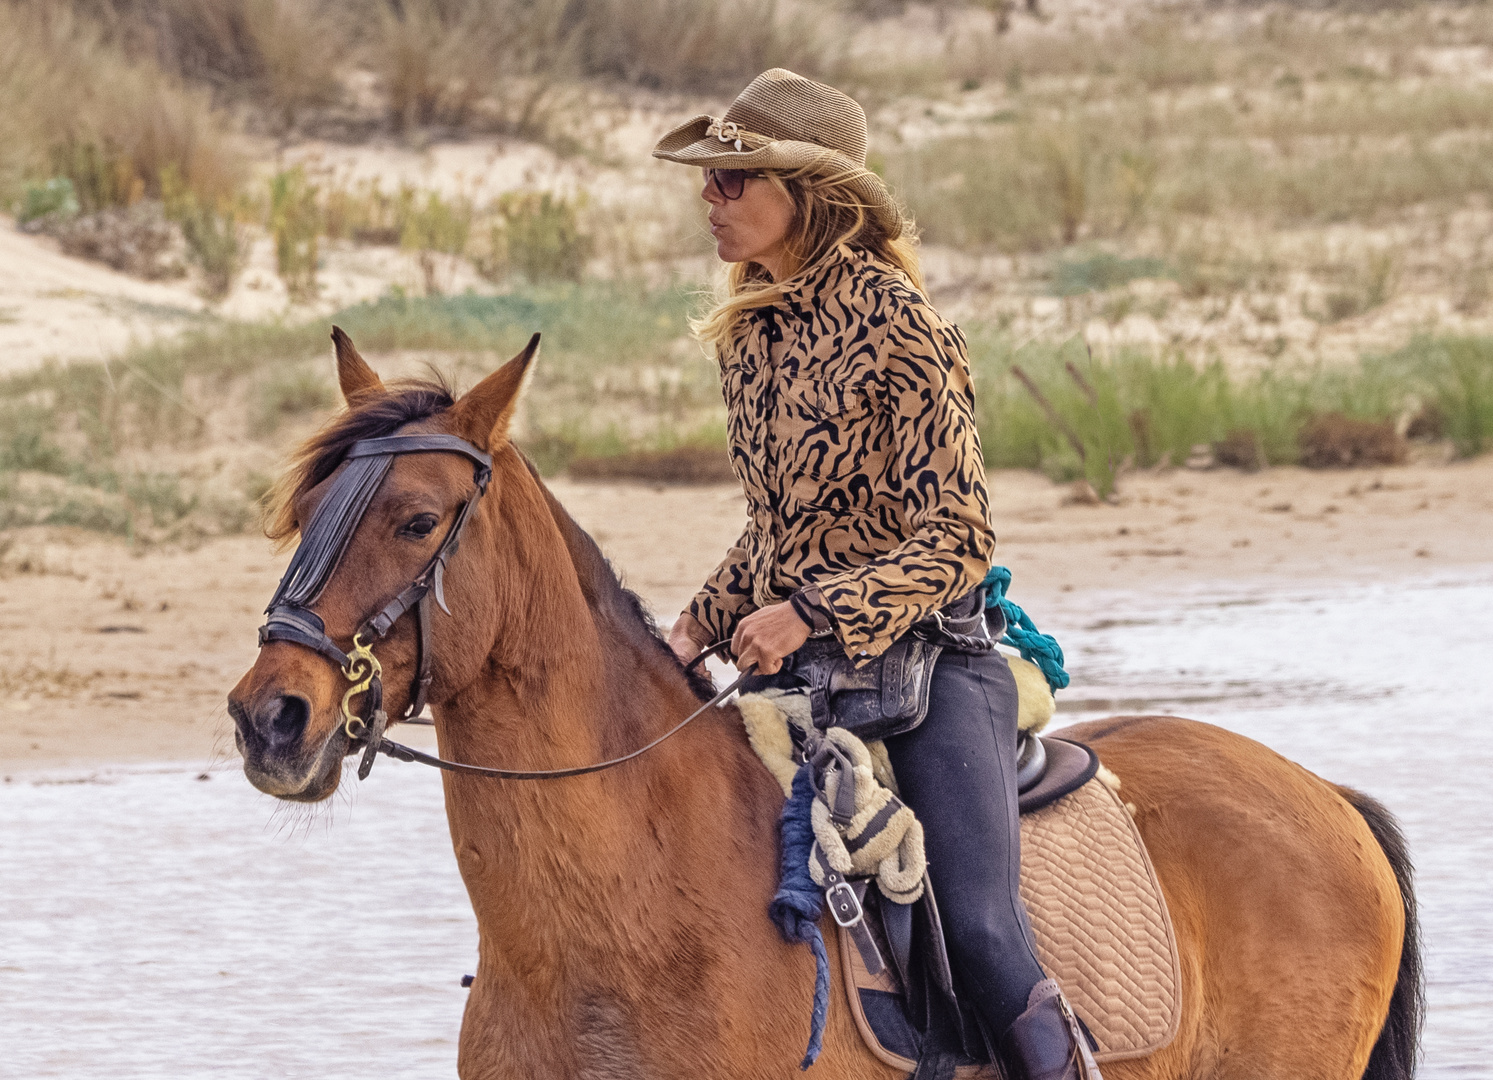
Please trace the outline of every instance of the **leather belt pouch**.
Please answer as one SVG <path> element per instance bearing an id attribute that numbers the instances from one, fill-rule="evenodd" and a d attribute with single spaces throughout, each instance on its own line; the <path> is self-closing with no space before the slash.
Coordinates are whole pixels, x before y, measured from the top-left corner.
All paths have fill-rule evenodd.
<path id="1" fill-rule="evenodd" d="M 793 674 L 808 685 L 814 724 L 821 730 L 832 725 L 844 728 L 863 739 L 880 739 L 912 730 L 926 718 L 933 668 L 944 647 L 908 633 L 879 656 L 857 667 L 835 639 L 808 642 L 793 655 Z"/>
<path id="2" fill-rule="evenodd" d="M 926 717 L 934 668 L 942 652 L 986 652 L 995 645 L 986 627 L 984 612 L 984 589 L 978 589 L 939 612 L 924 618 L 881 655 L 857 667 L 834 638 L 812 639 L 784 660 L 783 668 L 773 675 L 747 677 L 741 692 L 750 693 L 772 688 L 783 690 L 809 689 L 814 725 L 821 729 L 831 726 L 843 727 L 863 739 L 881 739 L 915 729 Z M 989 630 L 1003 632 L 1005 624 L 1001 620 Z"/>

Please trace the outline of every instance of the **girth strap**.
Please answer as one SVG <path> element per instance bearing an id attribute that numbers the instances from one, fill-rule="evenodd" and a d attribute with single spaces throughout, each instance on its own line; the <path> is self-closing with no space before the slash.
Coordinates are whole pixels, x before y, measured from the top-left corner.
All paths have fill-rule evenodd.
<path id="1" fill-rule="evenodd" d="M 889 948 L 891 962 L 900 985 L 907 991 L 911 987 L 913 931 L 913 906 L 894 903 L 881 903 L 879 907 L 883 929 Z"/>
<path id="2" fill-rule="evenodd" d="M 935 1049 L 926 1052 L 920 1057 L 916 1070 L 908 1080 L 952 1080 L 957 1074 L 959 1059 L 957 1054 Z"/>

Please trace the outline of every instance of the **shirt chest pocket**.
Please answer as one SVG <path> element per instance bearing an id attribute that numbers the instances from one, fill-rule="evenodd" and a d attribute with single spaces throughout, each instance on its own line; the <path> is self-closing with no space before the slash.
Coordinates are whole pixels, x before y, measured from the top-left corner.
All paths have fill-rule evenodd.
<path id="1" fill-rule="evenodd" d="M 842 480 L 861 470 L 875 445 L 876 415 L 873 401 L 862 387 L 818 379 L 792 378 L 782 382 L 773 432 L 781 471 L 790 482 L 806 477 L 818 480 Z"/>

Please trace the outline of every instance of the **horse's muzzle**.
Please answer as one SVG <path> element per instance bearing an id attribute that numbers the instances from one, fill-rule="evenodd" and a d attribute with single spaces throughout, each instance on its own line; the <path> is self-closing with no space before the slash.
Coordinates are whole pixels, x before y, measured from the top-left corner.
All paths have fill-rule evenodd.
<path id="1" fill-rule="evenodd" d="M 346 740 L 338 728 L 323 740 L 308 738 L 313 708 L 310 700 L 298 694 L 270 690 L 242 698 L 235 693 L 228 699 L 228 710 L 235 724 L 235 740 L 243 759 L 246 776 L 257 789 L 278 797 L 298 801 L 319 801 L 336 789 L 345 748 L 333 745 Z"/>

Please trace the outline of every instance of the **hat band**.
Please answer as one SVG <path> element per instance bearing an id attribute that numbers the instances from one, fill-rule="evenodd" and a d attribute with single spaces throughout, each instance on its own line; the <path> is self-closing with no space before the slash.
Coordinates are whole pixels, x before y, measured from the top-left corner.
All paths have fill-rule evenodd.
<path id="1" fill-rule="evenodd" d="M 736 151 L 741 152 L 744 148 L 744 143 L 752 149 L 759 149 L 776 141 L 771 137 L 748 131 L 735 122 L 712 117 L 705 133 L 705 137 L 715 137 L 721 142 L 733 146 Z"/>

